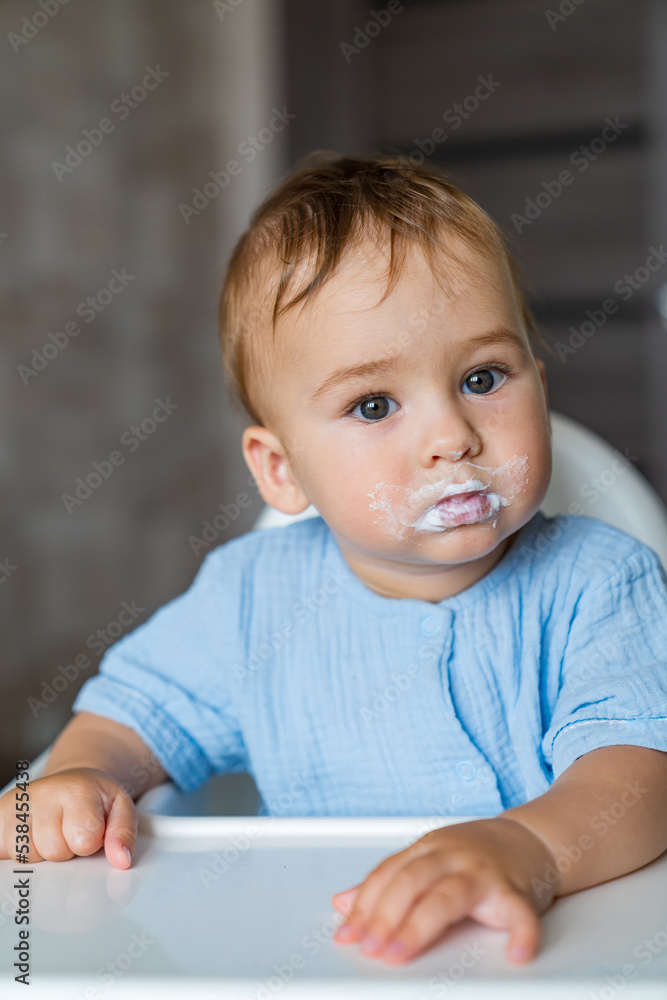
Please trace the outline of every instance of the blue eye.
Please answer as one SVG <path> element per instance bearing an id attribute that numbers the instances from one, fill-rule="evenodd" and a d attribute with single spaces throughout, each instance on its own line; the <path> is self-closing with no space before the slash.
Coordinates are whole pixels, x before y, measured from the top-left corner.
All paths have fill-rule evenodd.
<path id="1" fill-rule="evenodd" d="M 474 371 L 466 377 L 463 384 L 464 388 L 468 386 L 470 391 L 463 394 L 480 395 L 487 395 L 496 390 L 512 377 L 515 370 L 513 366 L 504 364 L 494 364 L 485 366 Z M 367 423 L 380 422 L 393 412 L 389 410 L 389 403 L 399 406 L 388 395 L 380 393 L 364 396 L 353 403 L 345 411 L 347 415 L 353 415 L 357 410 L 361 411 L 359 415 L 362 421 Z M 503 381 L 498 385 L 493 377 L 498 374 L 504 375 Z"/>
<path id="2" fill-rule="evenodd" d="M 512 370 L 509 366 L 501 365 L 495 365 L 480 369 L 470 374 L 464 381 L 464 387 L 470 383 L 471 394 L 481 395 L 488 394 L 499 386 L 494 386 L 494 380 L 492 376 L 499 373 L 503 374 L 507 377 L 500 384 L 504 384 Z"/>
<path id="3" fill-rule="evenodd" d="M 382 395 L 376 395 L 367 397 L 354 404 L 348 411 L 350 414 L 360 408 L 363 422 L 379 422 L 388 414 L 388 403 L 393 401 L 386 396 Z"/>

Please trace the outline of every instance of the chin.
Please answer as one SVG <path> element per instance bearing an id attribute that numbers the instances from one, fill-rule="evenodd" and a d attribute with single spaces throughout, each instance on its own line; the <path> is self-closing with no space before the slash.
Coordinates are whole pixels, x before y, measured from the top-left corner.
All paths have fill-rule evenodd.
<path id="1" fill-rule="evenodd" d="M 517 531 L 519 527 L 501 525 L 499 518 L 494 528 L 492 521 L 464 524 L 441 531 L 426 532 L 420 533 L 421 548 L 431 545 L 439 550 L 444 548 L 451 552 L 461 550 L 462 561 L 467 561 L 479 558 L 490 553 L 506 539 Z"/>

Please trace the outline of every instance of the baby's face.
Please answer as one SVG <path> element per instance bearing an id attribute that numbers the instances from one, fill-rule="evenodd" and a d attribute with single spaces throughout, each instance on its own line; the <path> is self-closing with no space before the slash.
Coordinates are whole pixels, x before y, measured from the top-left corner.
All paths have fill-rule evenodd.
<path id="1" fill-rule="evenodd" d="M 376 305 L 385 288 L 386 258 L 369 253 L 349 259 L 299 314 L 298 307 L 281 319 L 276 336 L 288 338 L 293 363 L 283 366 L 275 382 L 274 402 L 282 416 L 281 438 L 291 456 L 291 474 L 334 533 L 349 564 L 372 588 L 389 595 L 448 594 L 459 566 L 467 564 L 457 589 L 484 575 L 503 554 L 511 536 L 533 516 L 546 494 L 551 474 L 550 428 L 542 362 L 534 360 L 507 274 L 490 261 L 469 257 L 469 266 L 447 294 L 439 288 L 422 253 L 411 251 L 397 285 L 381 305 Z M 437 503 L 453 493 L 463 491 L 470 495 Z"/>

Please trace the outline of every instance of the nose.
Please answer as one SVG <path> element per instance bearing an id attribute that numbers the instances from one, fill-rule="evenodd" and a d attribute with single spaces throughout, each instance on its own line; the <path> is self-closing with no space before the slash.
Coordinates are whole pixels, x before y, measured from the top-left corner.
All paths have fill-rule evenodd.
<path id="1" fill-rule="evenodd" d="M 458 462 L 465 456 L 472 459 L 478 455 L 482 447 L 482 442 L 470 414 L 463 412 L 465 404 L 441 399 L 424 408 L 420 418 L 423 429 L 418 450 L 423 465 L 427 468 L 432 467 L 442 458 L 450 462 Z"/>

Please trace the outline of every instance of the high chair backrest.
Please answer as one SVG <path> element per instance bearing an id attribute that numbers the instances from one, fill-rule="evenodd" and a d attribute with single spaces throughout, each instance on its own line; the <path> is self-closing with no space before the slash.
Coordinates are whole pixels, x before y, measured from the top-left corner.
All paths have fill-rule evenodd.
<path id="1" fill-rule="evenodd" d="M 594 517 L 621 529 L 653 548 L 667 571 L 667 508 L 658 495 L 632 464 L 636 459 L 628 449 L 624 455 L 595 433 L 569 417 L 550 411 L 552 426 L 553 469 L 549 488 L 540 508 L 546 516 L 575 513 Z M 288 515 L 268 506 L 263 509 L 255 524 L 255 529 L 264 529 L 288 524 L 295 521 L 318 515 L 317 509 L 312 504 L 299 515 Z"/>

